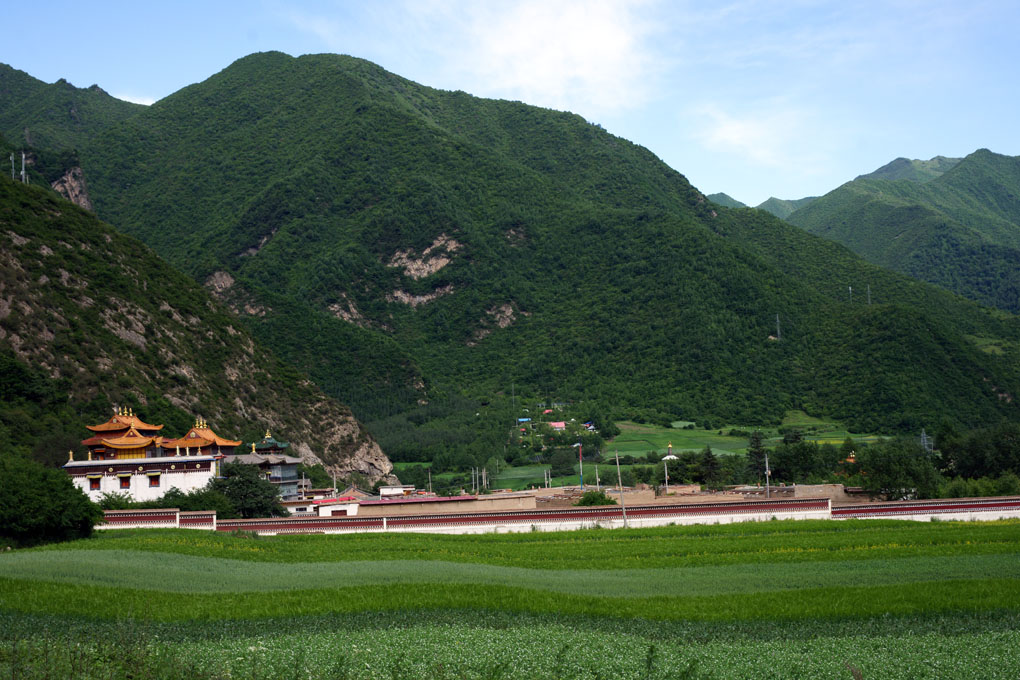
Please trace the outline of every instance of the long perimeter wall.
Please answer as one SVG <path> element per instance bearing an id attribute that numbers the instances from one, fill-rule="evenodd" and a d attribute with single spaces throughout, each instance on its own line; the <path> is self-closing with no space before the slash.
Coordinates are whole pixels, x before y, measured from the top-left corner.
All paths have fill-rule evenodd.
<path id="1" fill-rule="evenodd" d="M 424 514 L 383 517 L 305 517 L 217 520 L 215 513 L 184 513 L 174 510 L 107 511 L 105 521 L 98 529 L 175 527 L 223 531 L 243 531 L 266 535 L 314 533 L 331 534 L 390 531 L 458 534 L 572 530 L 599 526 L 607 528 L 661 526 L 675 524 L 717 524 L 778 519 L 830 519 L 885 518 L 927 521 L 933 518 L 949 520 L 993 520 L 1020 517 L 1020 497 L 986 499 L 942 500 L 903 503 L 869 504 L 832 508 L 829 499 L 804 499 L 692 504 L 646 505 L 623 508 L 617 506 L 446 514 Z"/>

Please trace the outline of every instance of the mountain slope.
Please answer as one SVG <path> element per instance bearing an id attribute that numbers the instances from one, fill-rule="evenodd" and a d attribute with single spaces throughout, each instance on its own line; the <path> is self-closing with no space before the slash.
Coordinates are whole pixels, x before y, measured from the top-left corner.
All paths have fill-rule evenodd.
<path id="1" fill-rule="evenodd" d="M 706 196 L 707 199 L 719 205 L 730 208 L 740 208 L 747 207 L 745 204 L 735 199 L 724 193 L 717 193 L 715 194 L 711 194 Z"/>
<path id="2" fill-rule="evenodd" d="M 126 119 L 146 108 L 142 105 L 126 102 L 112 97 L 96 85 L 84 89 L 75 87 L 63 79 L 51 84 L 45 83 L 21 71 L 0 63 L 0 133 L 12 142 L 55 151 L 75 149 L 92 140 L 101 132 L 113 124 Z"/>
<path id="3" fill-rule="evenodd" d="M 980 149 L 938 176 L 923 182 L 909 180 L 857 179 L 837 189 L 788 217 L 788 221 L 809 231 L 843 243 L 872 262 L 942 286 L 980 302 L 1015 312 L 1020 311 L 1020 210 L 1020 157 L 1008 157 Z"/>
<path id="4" fill-rule="evenodd" d="M 111 405 L 130 406 L 151 422 L 164 422 L 171 434 L 184 432 L 198 415 L 208 420 L 219 432 L 255 441 L 267 427 L 293 443 L 295 451 L 310 461 L 320 460 L 344 475 L 356 470 L 374 479 L 389 473 L 392 466 L 345 407 L 326 397 L 305 378 L 255 343 L 242 326 L 211 299 L 204 289 L 170 267 L 137 240 L 120 235 L 88 213 L 39 189 L 1 178 L 0 187 L 0 358 L 6 383 L 0 409 L 0 437 L 7 445 L 36 449 L 36 454 L 54 463 L 83 437 L 84 426 L 108 417 Z"/>
<path id="5" fill-rule="evenodd" d="M 993 421 L 1018 410 L 1004 395 L 1017 392 L 1018 323 L 878 268 L 757 210 L 730 210 L 714 204 L 652 154 L 571 114 L 422 87 L 360 60 L 332 55 L 294 57 L 271 53 L 248 56 L 202 83 L 186 88 L 104 131 L 80 153 L 99 215 L 147 242 L 240 311 L 253 333 L 367 418 L 376 419 L 429 402 L 465 395 L 482 402 L 513 385 L 527 394 L 590 401 L 617 412 L 643 408 L 672 416 L 751 423 L 777 421 L 789 407 L 837 415 L 861 429 L 912 429 L 948 414 L 964 423 Z M 872 285 L 877 303 L 870 307 L 846 303 L 846 285 Z M 481 447 L 453 433 L 430 450 Z M 779 315 L 783 340 L 772 338 Z M 980 350 L 993 344 L 1002 354 Z"/>
<path id="6" fill-rule="evenodd" d="M 958 164 L 961 159 L 938 156 L 926 161 L 914 159 L 898 158 L 870 173 L 859 176 L 855 179 L 873 179 L 892 180 L 905 179 L 919 183 L 923 183 L 940 176 Z"/>
<path id="7" fill-rule="evenodd" d="M 756 207 L 772 214 L 781 219 L 785 219 L 791 214 L 797 210 L 806 206 L 812 202 L 818 197 L 807 197 L 799 199 L 788 200 L 771 197 Z"/>

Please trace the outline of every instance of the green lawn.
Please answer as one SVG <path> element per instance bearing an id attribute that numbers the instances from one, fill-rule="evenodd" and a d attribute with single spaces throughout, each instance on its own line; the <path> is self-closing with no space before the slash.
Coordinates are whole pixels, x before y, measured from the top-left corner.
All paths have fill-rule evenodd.
<path id="1" fill-rule="evenodd" d="M 621 431 L 618 436 L 606 443 L 604 457 L 610 458 L 618 452 L 621 456 L 628 455 L 637 457 L 646 455 L 650 450 L 664 455 L 670 442 L 675 453 L 685 450 L 703 450 L 707 444 L 718 453 L 732 453 L 743 452 L 747 446 L 747 439 L 742 437 L 733 437 L 718 434 L 719 430 L 709 431 L 701 429 L 692 430 L 668 428 L 645 424 L 640 424 L 624 421 L 617 424 Z M 726 427 L 722 432 L 728 432 L 730 428 Z"/>

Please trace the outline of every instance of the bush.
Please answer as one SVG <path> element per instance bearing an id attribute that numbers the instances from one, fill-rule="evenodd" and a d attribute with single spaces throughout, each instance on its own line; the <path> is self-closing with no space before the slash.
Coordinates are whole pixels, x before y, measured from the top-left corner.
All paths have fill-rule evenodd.
<path id="1" fill-rule="evenodd" d="M 591 490 L 585 492 L 582 496 L 573 506 L 592 506 L 613 505 L 617 504 L 616 500 L 609 497 L 602 491 Z"/>
<path id="2" fill-rule="evenodd" d="M 64 470 L 47 468 L 33 461 L 14 456 L 0 457 L 0 537 L 11 540 L 15 545 L 24 546 L 90 537 L 94 526 L 103 519 L 103 511 L 74 485 Z"/>

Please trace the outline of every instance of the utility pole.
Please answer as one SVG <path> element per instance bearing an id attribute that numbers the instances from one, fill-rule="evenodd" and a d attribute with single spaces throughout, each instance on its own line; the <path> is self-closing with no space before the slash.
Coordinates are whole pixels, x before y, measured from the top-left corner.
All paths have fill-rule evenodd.
<path id="1" fill-rule="evenodd" d="M 25 168 L 25 153 L 26 152 L 22 151 L 22 162 L 21 175 L 21 179 L 23 183 L 27 183 L 26 173 Z"/>
<path id="2" fill-rule="evenodd" d="M 777 341 L 781 341 L 781 337 L 780 320 L 778 312 L 776 315 L 776 335 Z"/>
<path id="3" fill-rule="evenodd" d="M 579 453 L 580 475 L 580 487 L 583 493 L 584 488 L 583 473 L 583 446 L 579 439 L 578 443 Z"/>
<path id="4" fill-rule="evenodd" d="M 849 292 L 849 303 L 852 304 L 852 286 L 848 286 Z"/>
<path id="5" fill-rule="evenodd" d="M 431 467 L 427 468 L 428 476 L 429 493 L 432 494 L 433 490 L 432 488 L 431 471 Z"/>
<path id="6" fill-rule="evenodd" d="M 16 178 L 15 173 L 15 155 L 13 150 L 10 155 L 11 167 L 11 178 L 13 182 Z"/>
<path id="7" fill-rule="evenodd" d="M 770 497 L 770 481 L 771 471 L 769 467 L 768 455 L 766 450 L 765 457 L 765 466 L 766 488 L 766 498 L 769 499 Z"/>
<path id="8" fill-rule="evenodd" d="M 664 466 L 665 486 L 665 492 L 667 496 L 669 492 L 668 469 L 668 461 L 663 461 Z"/>
<path id="9" fill-rule="evenodd" d="M 618 450 L 616 452 L 616 463 L 618 475 L 618 485 L 620 496 L 620 500 L 623 517 L 624 528 L 627 528 L 627 518 L 625 506 L 624 495 L 622 484 L 622 475 L 620 468 Z"/>

